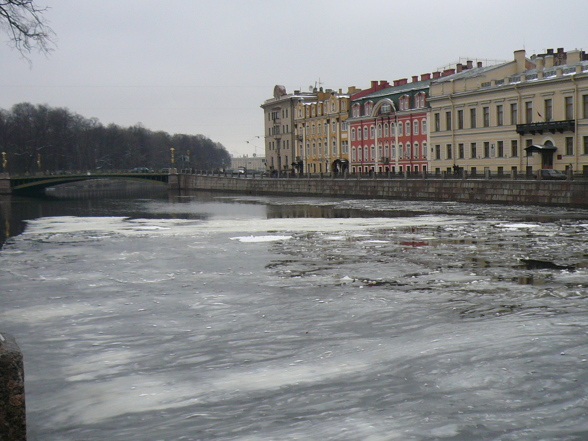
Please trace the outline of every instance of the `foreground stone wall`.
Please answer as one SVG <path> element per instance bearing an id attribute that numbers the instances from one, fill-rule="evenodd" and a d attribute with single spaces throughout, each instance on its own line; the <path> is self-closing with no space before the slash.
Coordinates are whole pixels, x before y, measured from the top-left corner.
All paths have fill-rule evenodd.
<path id="1" fill-rule="evenodd" d="M 26 441 L 26 421 L 25 398 L 23 356 L 13 337 L 7 334 L 0 334 L 0 440 L 5 441 Z"/>
<path id="2" fill-rule="evenodd" d="M 183 190 L 205 190 L 259 194 L 327 196 L 363 198 L 377 198 L 407 200 L 451 201 L 464 202 L 510 204 L 588 207 L 588 181 L 491 180 L 475 179 L 342 179 L 321 179 L 293 178 L 287 179 L 227 177 L 221 176 L 184 175 L 179 174 L 176 188 Z"/>

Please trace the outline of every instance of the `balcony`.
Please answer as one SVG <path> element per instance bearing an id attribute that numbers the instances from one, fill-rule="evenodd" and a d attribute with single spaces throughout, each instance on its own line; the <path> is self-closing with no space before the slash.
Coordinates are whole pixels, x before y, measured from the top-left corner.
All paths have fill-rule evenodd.
<path id="1" fill-rule="evenodd" d="M 538 134 L 542 134 L 545 132 L 549 132 L 553 134 L 557 132 L 561 133 L 568 132 L 575 132 L 575 120 L 563 120 L 561 121 L 557 121 L 541 122 L 526 124 L 517 124 L 516 129 L 517 133 L 521 135 L 529 133 L 533 135 Z"/>

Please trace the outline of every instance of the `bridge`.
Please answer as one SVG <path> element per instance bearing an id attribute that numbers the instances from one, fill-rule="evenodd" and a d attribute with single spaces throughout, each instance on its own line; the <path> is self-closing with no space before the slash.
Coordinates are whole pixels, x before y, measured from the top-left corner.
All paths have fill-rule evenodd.
<path id="1" fill-rule="evenodd" d="M 156 172 L 101 172 L 97 173 L 93 172 L 69 172 L 71 173 L 48 174 L 24 176 L 14 176 L 12 177 L 7 174 L 0 174 L 0 194 L 29 194 L 40 193 L 46 188 L 74 182 L 103 179 L 115 179 L 138 180 L 157 182 L 168 185 L 170 173 Z"/>

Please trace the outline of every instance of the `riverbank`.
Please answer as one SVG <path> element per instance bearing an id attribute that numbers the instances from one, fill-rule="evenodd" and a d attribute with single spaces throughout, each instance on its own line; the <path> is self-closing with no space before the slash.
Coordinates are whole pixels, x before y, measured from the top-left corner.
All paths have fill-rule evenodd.
<path id="1" fill-rule="evenodd" d="M 182 174 L 177 174 L 177 180 L 170 181 L 170 188 L 178 188 L 182 190 L 202 190 L 245 193 L 255 195 L 285 195 L 328 196 L 362 198 L 431 201 L 447 201 L 480 203 L 588 207 L 588 181 L 582 180 L 550 181 L 545 180 L 485 179 L 423 178 L 418 179 L 386 178 L 280 178 Z"/>

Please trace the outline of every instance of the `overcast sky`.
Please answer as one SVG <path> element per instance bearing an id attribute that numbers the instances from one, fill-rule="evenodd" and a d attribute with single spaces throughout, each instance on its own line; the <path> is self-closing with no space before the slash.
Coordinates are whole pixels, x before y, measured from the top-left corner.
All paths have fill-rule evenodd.
<path id="1" fill-rule="evenodd" d="M 127 127 L 139 123 L 151 130 L 163 130 L 170 133 L 202 134 L 224 145 L 232 155 L 263 154 L 263 112 L 260 105 L 273 94 L 274 85 L 283 84 L 289 93 L 296 89 L 306 90 L 319 82 L 326 88 L 347 90 L 348 85 L 366 89 L 372 80 L 392 80 L 435 71 L 464 57 L 476 60 L 511 60 L 516 49 L 526 49 L 528 56 L 553 48 L 588 50 L 588 2 L 584 0 L 409 0 L 292 0 L 37 0 L 38 5 L 51 7 L 45 15 L 56 35 L 57 48 L 49 56 L 31 55 L 32 66 L 6 44 L 0 45 L 0 108 L 9 109 L 16 103 L 27 102 L 65 108 L 89 118 L 96 117 L 105 125 L 112 123 Z"/>

